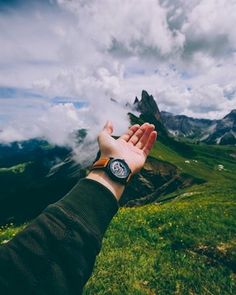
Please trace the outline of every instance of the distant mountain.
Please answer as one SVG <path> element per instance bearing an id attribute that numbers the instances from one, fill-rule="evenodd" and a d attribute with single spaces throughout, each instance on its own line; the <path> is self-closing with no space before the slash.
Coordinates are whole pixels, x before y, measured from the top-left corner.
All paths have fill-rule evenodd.
<path id="1" fill-rule="evenodd" d="M 213 126 L 216 122 L 217 121 L 206 119 L 197 119 L 183 115 L 172 115 L 174 114 L 168 112 L 162 111 L 161 113 L 161 117 L 164 124 L 170 133 L 175 136 L 185 137 L 192 138 L 201 138 L 209 128 Z"/>
<path id="2" fill-rule="evenodd" d="M 222 119 L 217 121 L 216 122 L 213 126 L 212 125 L 211 131 L 207 137 L 203 139 L 206 143 L 215 144 L 213 143 L 219 144 L 223 144 L 221 145 L 228 144 L 235 145 L 236 143 L 236 109 L 234 110 L 233 110 Z"/>
<path id="3" fill-rule="evenodd" d="M 141 101 L 136 97 L 132 107 L 141 114 L 144 118 L 150 117 L 152 118 L 152 122 L 156 120 L 161 128 L 161 134 L 165 128 L 165 136 L 171 135 L 175 137 L 183 137 L 191 139 L 198 142 L 204 142 L 208 144 L 216 144 L 227 145 L 225 144 L 236 145 L 236 110 L 233 110 L 221 120 L 199 119 L 190 117 L 183 115 L 175 115 L 171 113 L 163 111 L 160 112 L 157 104 L 153 96 L 148 94 L 144 89 L 141 96 Z"/>

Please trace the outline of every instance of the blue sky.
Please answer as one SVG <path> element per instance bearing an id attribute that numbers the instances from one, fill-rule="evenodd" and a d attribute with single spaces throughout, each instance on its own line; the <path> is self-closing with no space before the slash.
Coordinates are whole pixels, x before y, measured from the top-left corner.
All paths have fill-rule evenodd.
<path id="1" fill-rule="evenodd" d="M 134 100 L 135 96 L 139 96 L 144 88 L 155 97 L 160 109 L 179 114 L 205 118 L 221 118 L 236 106 L 236 33 L 234 29 L 236 21 L 236 4 L 234 0 L 205 1 L 199 0 L 141 0 L 137 1 L 115 0 L 86 0 L 4 1 L 0 1 L 0 140 L 5 142 L 37 136 L 43 136 L 62 144 L 68 142 L 69 134 L 78 128 L 85 127 L 99 129 L 106 119 L 113 118 L 119 133 L 127 125 L 125 104 Z M 109 104 L 111 96 L 121 104 L 115 107 Z M 66 124 L 59 118 L 64 117 Z"/>

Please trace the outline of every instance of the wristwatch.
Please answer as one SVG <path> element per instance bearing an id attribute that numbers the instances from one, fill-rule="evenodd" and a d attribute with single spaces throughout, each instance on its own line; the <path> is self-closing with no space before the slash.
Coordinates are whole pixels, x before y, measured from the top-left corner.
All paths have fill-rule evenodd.
<path id="1" fill-rule="evenodd" d="M 91 170 L 99 169 L 104 170 L 111 179 L 115 181 L 120 183 L 125 184 L 129 181 L 132 172 L 125 160 L 121 159 L 111 158 L 107 158 L 103 157 L 96 161 L 92 166 Z"/>

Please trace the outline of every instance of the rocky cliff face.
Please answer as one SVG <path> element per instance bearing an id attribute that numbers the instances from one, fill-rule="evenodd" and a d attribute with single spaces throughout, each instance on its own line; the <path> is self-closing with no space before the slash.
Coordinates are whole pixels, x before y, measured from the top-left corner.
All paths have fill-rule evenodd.
<path id="1" fill-rule="evenodd" d="M 178 137 L 185 137 L 210 144 L 219 144 L 224 145 L 229 144 L 236 145 L 236 110 L 232 110 L 231 112 L 222 119 L 218 120 L 198 119 L 189 117 L 182 115 L 176 115 L 162 111 L 161 114 L 162 121 L 165 126 L 172 135 Z"/>
<path id="2" fill-rule="evenodd" d="M 161 118 L 160 112 L 156 102 L 153 96 L 148 94 L 147 91 L 143 90 L 142 92 L 141 99 L 140 101 L 136 96 L 134 103 L 134 108 L 142 114 L 152 116 L 158 120 L 162 119 Z"/>
<path id="3" fill-rule="evenodd" d="M 205 142 L 211 144 L 223 144 L 221 145 L 228 144 L 235 145 L 236 143 L 236 109 L 234 110 L 233 110 L 221 120 L 218 120 L 215 124 L 210 133 L 208 137 L 204 139 Z"/>
<path id="4" fill-rule="evenodd" d="M 161 113 L 161 117 L 164 124 L 170 133 L 175 136 L 179 136 L 193 138 L 200 138 L 203 136 L 207 129 L 214 125 L 216 121 L 215 120 L 201 119 L 197 119 L 193 118 L 183 115 L 174 115 L 170 113 L 163 111 Z"/>

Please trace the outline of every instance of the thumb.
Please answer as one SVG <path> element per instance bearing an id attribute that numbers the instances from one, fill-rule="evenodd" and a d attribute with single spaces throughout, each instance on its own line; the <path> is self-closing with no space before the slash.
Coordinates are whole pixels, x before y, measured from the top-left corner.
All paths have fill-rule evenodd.
<path id="1" fill-rule="evenodd" d="M 107 121 L 103 128 L 103 132 L 104 131 L 110 135 L 113 133 L 113 125 L 111 121 Z"/>
<path id="2" fill-rule="evenodd" d="M 111 135 L 113 131 L 113 125 L 111 121 L 107 121 L 103 129 L 98 136 L 98 140 L 100 151 L 103 152 L 104 148 L 111 143 L 112 139 Z"/>

